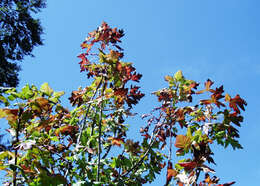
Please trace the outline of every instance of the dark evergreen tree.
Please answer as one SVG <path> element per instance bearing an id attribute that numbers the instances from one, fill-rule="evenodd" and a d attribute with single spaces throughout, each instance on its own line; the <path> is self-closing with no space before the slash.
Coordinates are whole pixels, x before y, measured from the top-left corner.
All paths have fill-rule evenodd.
<path id="1" fill-rule="evenodd" d="M 38 19 L 34 18 L 34 15 L 38 13 L 40 10 L 46 6 L 46 0 L 0 0 L 0 86 L 5 87 L 15 87 L 19 84 L 18 73 L 20 70 L 20 65 L 16 62 L 22 61 L 24 57 L 28 55 L 33 57 L 32 51 L 35 46 L 42 45 L 42 40 L 41 36 L 43 32 L 43 30 Z"/>

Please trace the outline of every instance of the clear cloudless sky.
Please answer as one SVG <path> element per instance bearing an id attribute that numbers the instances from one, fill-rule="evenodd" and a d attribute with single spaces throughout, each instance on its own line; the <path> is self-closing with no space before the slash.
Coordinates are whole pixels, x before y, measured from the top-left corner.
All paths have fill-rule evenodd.
<path id="1" fill-rule="evenodd" d="M 259 92 L 260 62 L 260 27 L 259 23 L 260 13 L 260 0 L 141 0 L 75 0 L 47 0 L 47 7 L 39 16 L 44 28 L 44 45 L 34 50 L 35 58 L 27 57 L 22 64 L 19 89 L 27 83 L 39 86 L 46 81 L 57 91 L 64 90 L 66 94 L 63 100 L 69 108 L 68 98 L 71 91 L 77 89 L 81 84 L 84 88 L 87 84 L 85 73 L 80 73 L 77 56 L 81 51 L 80 44 L 85 38 L 89 32 L 95 29 L 104 21 L 114 27 L 123 28 L 126 33 L 122 45 L 125 50 L 125 56 L 124 61 L 132 61 L 138 72 L 144 74 L 141 83 L 142 89 L 147 95 L 135 109 L 140 113 L 148 113 L 151 109 L 155 98 L 150 93 L 167 85 L 162 78 L 168 74 L 173 75 L 176 71 L 181 69 L 186 78 L 202 82 L 209 78 L 213 80 L 217 86 L 224 85 L 225 90 L 233 96 L 237 93 L 247 101 L 248 105 L 244 114 L 245 119 L 240 130 L 240 141 L 244 149 L 235 151 L 231 148 L 216 150 L 214 155 L 217 166 L 213 166 L 222 182 L 236 181 L 236 186 L 259 186 L 260 170 L 259 164 L 260 160 L 259 152 L 260 142 L 259 138 L 260 126 L 259 120 L 260 112 Z M 138 136 L 139 127 L 143 125 L 142 120 L 131 120 L 131 134 Z M 165 170 L 151 185 L 165 185 Z"/>

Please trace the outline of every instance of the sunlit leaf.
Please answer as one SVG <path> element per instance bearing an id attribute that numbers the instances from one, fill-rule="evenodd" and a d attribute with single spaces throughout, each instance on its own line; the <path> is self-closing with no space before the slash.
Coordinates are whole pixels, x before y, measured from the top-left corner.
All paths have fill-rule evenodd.
<path id="1" fill-rule="evenodd" d="M 178 81 L 182 80 L 183 79 L 183 75 L 181 70 L 177 71 L 174 75 L 174 78 Z"/>
<path id="2" fill-rule="evenodd" d="M 123 142 L 124 144 L 124 140 L 121 138 L 109 137 L 108 140 L 111 141 L 112 145 L 115 145 L 120 147 Z"/>
<path id="3" fill-rule="evenodd" d="M 51 96 L 52 92 L 53 94 L 53 89 L 49 87 L 51 86 L 48 85 L 48 83 L 44 83 L 44 85 L 43 83 L 40 89 L 40 91 L 41 91 L 48 96 Z"/>
<path id="4" fill-rule="evenodd" d="M 189 137 L 182 135 L 177 135 L 175 143 L 175 147 L 180 148 L 188 148 L 191 144 L 191 139 Z"/>

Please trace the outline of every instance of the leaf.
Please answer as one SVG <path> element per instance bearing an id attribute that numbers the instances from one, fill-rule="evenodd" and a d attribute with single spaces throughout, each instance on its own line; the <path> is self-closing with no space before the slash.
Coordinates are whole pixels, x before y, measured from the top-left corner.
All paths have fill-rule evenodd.
<path id="1" fill-rule="evenodd" d="M 215 171 L 209 167 L 205 165 L 201 165 L 200 168 L 202 168 L 202 170 L 206 173 L 210 172 L 211 173 L 215 173 Z"/>
<path id="2" fill-rule="evenodd" d="M 18 118 L 18 115 L 19 109 L 0 109 L 0 117 L 1 115 L 0 119 L 2 117 L 6 117 L 6 121 L 7 120 L 11 123 L 13 123 L 11 124 L 15 123 Z"/>
<path id="3" fill-rule="evenodd" d="M 119 138 L 112 137 L 108 137 L 108 140 L 111 141 L 112 145 L 115 145 L 120 147 L 121 145 L 124 141 L 123 139 L 118 137 Z"/>
<path id="4" fill-rule="evenodd" d="M 180 70 L 176 72 L 174 76 L 174 78 L 178 81 L 182 80 L 184 78 L 181 70 Z"/>
<path id="5" fill-rule="evenodd" d="M 200 91 L 196 92 L 196 94 L 200 94 L 205 92 L 208 91 L 212 92 L 212 93 L 215 91 L 209 88 L 213 85 L 213 82 L 209 79 L 203 84 L 205 85 L 205 89 Z"/>
<path id="6" fill-rule="evenodd" d="M 131 80 L 138 82 L 139 82 L 140 78 L 141 80 L 142 75 L 141 74 L 137 74 L 136 72 L 132 75 Z"/>
<path id="7" fill-rule="evenodd" d="M 58 103 L 59 102 L 59 98 L 63 95 L 64 95 L 64 91 L 59 91 L 61 92 L 54 92 L 53 94 L 53 98 L 52 96 L 49 100 L 55 103 Z"/>
<path id="8" fill-rule="evenodd" d="M 182 135 L 177 135 L 175 145 L 175 147 L 180 148 L 186 148 L 190 146 L 191 144 L 191 139 L 189 137 Z"/>
<path id="9" fill-rule="evenodd" d="M 241 108 L 244 112 L 245 110 L 244 106 L 248 105 L 247 104 L 239 95 L 234 96 L 236 97 L 230 99 L 230 101 L 229 105 L 236 113 L 240 114 L 240 110 L 238 109 Z"/>
<path id="10" fill-rule="evenodd" d="M 61 127 L 55 131 L 55 135 L 58 136 L 59 134 L 70 135 L 72 136 L 73 135 L 77 132 L 78 128 L 77 126 L 66 125 Z"/>
<path id="11" fill-rule="evenodd" d="M 88 59 L 87 59 L 85 54 L 84 53 L 80 54 L 79 56 L 76 56 L 82 60 L 79 62 L 80 66 L 81 72 L 83 71 L 87 71 L 87 68 L 90 63 Z"/>
<path id="12" fill-rule="evenodd" d="M 24 99 L 28 99 L 32 98 L 34 94 L 29 85 L 27 83 L 27 85 L 23 87 L 21 92 L 19 94 L 15 94 L 14 92 L 13 94 L 16 98 L 17 96 L 18 95 L 19 95 L 20 98 Z"/>
<path id="13" fill-rule="evenodd" d="M 225 96 L 225 100 L 226 102 L 230 102 L 231 98 L 229 94 L 226 94 Z"/>
<path id="14" fill-rule="evenodd" d="M 48 84 L 49 83 L 46 83 L 42 84 L 42 85 L 40 89 L 40 91 L 41 91 L 48 96 L 51 96 L 52 92 L 53 94 L 53 89 L 50 88 Z"/>
<path id="15" fill-rule="evenodd" d="M 174 80 L 172 76 L 167 75 L 164 77 L 165 81 L 166 81 L 170 83 L 171 82 Z"/>
<path id="16" fill-rule="evenodd" d="M 6 115 L 5 110 L 4 109 L 0 109 L 0 118 L 4 118 Z"/>
<path id="17" fill-rule="evenodd" d="M 58 92 L 54 92 L 53 96 L 59 98 L 66 93 L 64 91 L 60 91 Z"/>
<path id="18" fill-rule="evenodd" d="M 185 168 L 184 169 L 188 171 L 192 170 L 196 167 L 198 166 L 197 162 L 192 161 L 190 162 L 185 162 L 177 163 L 181 166 Z"/>
<path id="19" fill-rule="evenodd" d="M 0 95 L 0 104 L 2 102 L 6 105 L 4 106 L 9 106 L 10 104 L 7 99 L 3 96 Z"/>
<path id="20" fill-rule="evenodd" d="M 32 101 L 31 100 L 32 108 L 33 110 L 39 113 L 43 110 L 45 111 L 49 111 L 49 110 L 51 107 L 50 103 L 49 105 L 49 100 L 43 97 L 39 97 L 37 98 Z"/>

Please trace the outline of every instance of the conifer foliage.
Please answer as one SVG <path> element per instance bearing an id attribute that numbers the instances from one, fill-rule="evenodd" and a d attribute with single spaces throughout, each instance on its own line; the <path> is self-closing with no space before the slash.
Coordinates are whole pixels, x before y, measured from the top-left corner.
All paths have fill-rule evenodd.
<path id="1" fill-rule="evenodd" d="M 42 45 L 42 40 L 41 36 L 43 32 L 43 30 L 38 19 L 34 18 L 36 13 L 40 12 L 40 10 L 46 6 L 45 0 L 1 0 L 0 3 L 0 86 L 7 87 L 16 87 L 19 81 L 18 77 L 18 73 L 20 70 L 20 65 L 16 62 L 22 61 L 25 56 L 32 55 L 33 48 L 38 45 Z"/>

